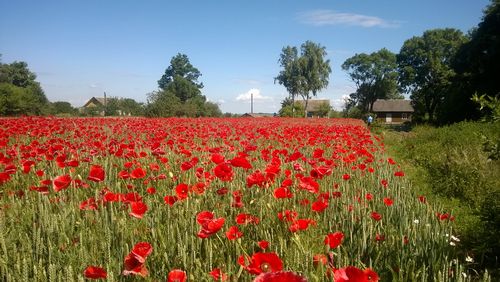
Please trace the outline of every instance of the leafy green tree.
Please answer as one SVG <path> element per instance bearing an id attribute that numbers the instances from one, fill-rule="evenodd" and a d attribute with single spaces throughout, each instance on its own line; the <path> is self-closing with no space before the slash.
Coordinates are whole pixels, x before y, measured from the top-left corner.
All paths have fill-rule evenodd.
<path id="1" fill-rule="evenodd" d="M 279 117 L 295 117 L 295 113 L 298 112 L 303 112 L 304 110 L 303 106 L 300 104 L 295 102 L 291 97 L 286 97 L 281 103 L 281 107 L 278 113 Z"/>
<path id="2" fill-rule="evenodd" d="M 297 94 L 301 96 L 305 102 L 304 115 L 306 118 L 307 114 L 306 110 L 310 96 L 316 96 L 318 92 L 328 86 L 329 76 L 331 72 L 330 61 L 326 58 L 326 48 L 311 41 L 307 41 L 301 45 L 301 53 L 299 57 L 297 48 L 288 46 L 282 49 L 282 53 L 279 61 L 283 69 L 275 79 L 277 81 L 286 88 L 290 95 L 292 102 Z M 292 117 L 294 114 L 294 109 L 292 106 Z"/>
<path id="3" fill-rule="evenodd" d="M 165 73 L 158 82 L 159 91 L 148 94 L 148 103 L 145 107 L 145 115 L 153 117 L 156 116 L 182 116 L 191 117 L 214 116 L 219 116 L 222 114 L 218 108 L 218 105 L 207 101 L 206 97 L 200 93 L 204 85 L 197 80 L 201 75 L 200 71 L 191 64 L 187 55 L 179 53 L 171 59 L 170 66 L 166 69 Z"/>
<path id="4" fill-rule="evenodd" d="M 287 46 L 283 48 L 280 57 L 279 62 L 281 67 L 284 68 L 280 72 L 277 77 L 274 78 L 275 83 L 277 82 L 285 87 L 289 93 L 290 97 L 290 105 L 282 105 L 282 107 L 294 105 L 295 103 L 295 97 L 301 92 L 300 88 L 303 79 L 301 75 L 301 71 L 299 67 L 298 58 L 298 51 L 296 47 Z M 295 116 L 295 107 L 290 107 L 291 113 L 291 117 Z"/>
<path id="5" fill-rule="evenodd" d="M 145 115 L 149 117 L 164 117 L 175 116 L 180 115 L 179 111 L 182 105 L 180 99 L 176 95 L 169 91 L 161 90 L 160 91 L 156 91 L 148 94 L 148 101 L 152 101 L 146 105 L 145 110 Z"/>
<path id="6" fill-rule="evenodd" d="M 311 96 L 317 96 L 317 92 L 327 87 L 329 82 L 329 76 L 331 72 L 330 60 L 325 60 L 326 54 L 326 48 L 320 45 L 310 41 L 306 41 L 301 47 L 301 56 L 299 59 L 299 66 L 303 79 L 303 84 L 300 88 L 300 94 L 305 101 L 304 117 L 307 117 L 307 112 L 308 102 Z"/>
<path id="7" fill-rule="evenodd" d="M 171 59 L 170 66 L 166 69 L 165 73 L 158 82 L 159 88 L 163 90 L 168 90 L 174 93 L 183 102 L 196 96 L 201 95 L 200 89 L 203 88 L 203 83 L 197 81 L 201 74 L 201 72 L 191 64 L 187 55 L 179 53 Z"/>
<path id="8" fill-rule="evenodd" d="M 347 59 L 342 65 L 342 69 L 348 72 L 351 79 L 357 86 L 357 91 L 349 96 L 351 101 L 350 107 L 355 106 L 359 106 L 363 111 L 368 112 L 372 111 L 374 102 L 378 99 L 395 99 L 404 98 L 399 93 L 397 87 L 397 78 L 398 74 L 397 70 L 396 55 L 388 50 L 384 48 L 378 51 L 368 54 L 361 53 Z"/>
<path id="9" fill-rule="evenodd" d="M 133 99 L 129 98 L 123 98 L 119 100 L 119 108 L 122 112 L 124 114 L 129 114 L 133 116 L 140 116 L 144 114 L 144 107 L 142 103 L 139 103 Z"/>
<path id="10" fill-rule="evenodd" d="M 469 119 L 476 119 L 480 117 L 481 112 L 477 110 L 477 104 L 471 100 L 475 93 L 485 94 L 491 97 L 496 97 L 500 99 L 500 81 L 497 77 L 500 72 L 500 0 L 492 0 L 490 5 L 485 10 L 482 20 L 478 25 L 470 34 L 470 40 L 461 46 L 456 55 L 453 61 L 453 68 L 457 75 L 454 81 L 454 88 L 450 95 L 446 97 L 446 105 L 450 106 L 445 113 L 450 122 L 454 122 Z"/>
<path id="11" fill-rule="evenodd" d="M 330 105 L 326 102 L 321 102 L 316 110 L 317 115 L 320 117 L 327 117 L 332 109 Z"/>
<path id="12" fill-rule="evenodd" d="M 48 110 L 48 101 L 40 85 L 36 80 L 36 75 L 28 69 L 26 62 L 14 62 L 10 64 L 0 64 L 0 81 L 1 87 L 0 108 L 4 110 L 0 111 L 0 115 L 19 115 L 23 114 L 30 115 L 38 115 L 45 114 Z"/>
<path id="13" fill-rule="evenodd" d="M 72 106 L 69 102 L 61 101 L 58 101 L 50 103 L 50 113 L 54 115 L 59 115 L 63 114 L 68 115 L 76 115 L 78 112 L 78 110 Z"/>
<path id="14" fill-rule="evenodd" d="M 207 101 L 204 105 L 205 110 L 204 111 L 205 116 L 212 117 L 221 117 L 223 114 L 219 107 L 219 105 L 213 102 Z"/>
<path id="15" fill-rule="evenodd" d="M 436 29 L 425 31 L 422 36 L 412 38 L 405 41 L 397 57 L 399 73 L 399 83 L 402 90 L 411 94 L 412 105 L 415 109 L 415 118 L 435 122 L 436 113 L 440 110 L 445 96 L 451 88 L 450 87 L 455 74 L 451 66 L 452 61 L 461 45 L 467 41 L 467 39 L 462 32 L 456 29 L 446 28 L 448 29 Z"/>

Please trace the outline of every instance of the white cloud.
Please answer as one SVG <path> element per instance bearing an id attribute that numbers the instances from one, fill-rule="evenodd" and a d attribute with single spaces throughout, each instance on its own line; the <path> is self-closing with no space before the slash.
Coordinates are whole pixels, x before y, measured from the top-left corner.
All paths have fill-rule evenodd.
<path id="1" fill-rule="evenodd" d="M 249 102 L 252 98 L 252 93 L 254 102 L 265 101 L 271 101 L 274 99 L 273 98 L 268 96 L 264 96 L 261 94 L 259 89 L 254 88 L 252 89 L 251 89 L 245 93 L 241 94 L 236 97 L 236 101 Z"/>
<path id="2" fill-rule="evenodd" d="M 335 25 L 345 25 L 367 27 L 365 28 L 375 27 L 390 28 L 399 27 L 399 22 L 395 21 L 388 21 L 379 17 L 363 15 L 359 14 L 347 13 L 341 13 L 330 10 L 311 10 L 313 11 L 304 12 L 299 14 L 299 20 L 304 23 L 316 26 Z"/>
<path id="3" fill-rule="evenodd" d="M 99 87 L 98 84 L 94 83 L 93 83 L 88 86 L 91 88 L 98 88 Z"/>
<path id="4" fill-rule="evenodd" d="M 224 104 L 225 102 L 225 100 L 224 99 L 220 99 L 216 102 L 219 104 Z"/>

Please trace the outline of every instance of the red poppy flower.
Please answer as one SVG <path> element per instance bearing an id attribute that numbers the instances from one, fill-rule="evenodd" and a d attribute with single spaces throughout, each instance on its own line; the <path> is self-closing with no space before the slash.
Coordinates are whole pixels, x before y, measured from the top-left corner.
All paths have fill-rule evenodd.
<path id="1" fill-rule="evenodd" d="M 427 201 L 425 196 L 418 196 L 418 199 L 420 202 L 425 204 Z"/>
<path id="2" fill-rule="evenodd" d="M 328 234 L 325 238 L 324 243 L 330 247 L 332 249 L 336 248 L 341 244 L 344 237 L 344 235 L 342 232 L 336 231 L 338 232 Z"/>
<path id="3" fill-rule="evenodd" d="M 244 224 L 258 224 L 260 221 L 261 220 L 257 217 L 250 214 L 245 213 L 241 213 L 236 216 L 236 222 L 241 225 Z"/>
<path id="4" fill-rule="evenodd" d="M 168 195 L 164 197 L 164 202 L 169 205 L 172 206 L 173 206 L 178 200 L 177 196 L 168 196 Z"/>
<path id="5" fill-rule="evenodd" d="M 258 242 L 259 247 L 263 250 L 267 249 L 269 246 L 269 242 L 264 240 L 262 240 Z"/>
<path id="6" fill-rule="evenodd" d="M 245 258 L 243 255 L 238 258 L 238 263 L 246 269 L 249 273 L 254 274 L 259 274 L 267 272 L 275 272 L 283 270 L 283 264 L 279 256 L 275 253 L 264 253 L 258 252 L 253 254 L 251 258 Z M 248 264 L 246 264 L 246 260 L 250 260 Z"/>
<path id="7" fill-rule="evenodd" d="M 214 268 L 209 274 L 213 277 L 214 281 L 220 281 L 224 282 L 228 280 L 228 275 L 223 272 L 222 271 L 220 268 Z"/>
<path id="8" fill-rule="evenodd" d="M 280 272 L 275 272 L 263 273 L 257 276 L 253 281 L 254 282 L 307 282 L 307 279 L 293 272 L 289 271 L 278 271 Z"/>
<path id="9" fill-rule="evenodd" d="M 237 226 L 232 226 L 226 231 L 226 235 L 229 240 L 234 240 L 242 237 L 243 235 L 244 234 L 240 231 L 239 230 Z"/>
<path id="10" fill-rule="evenodd" d="M 201 225 L 201 229 L 198 233 L 197 236 L 202 239 L 207 238 L 211 235 L 216 233 L 217 232 L 223 227 L 225 220 L 224 218 L 219 218 L 215 219 L 213 213 L 212 213 L 208 211 L 203 211 L 197 214 L 197 222 Z"/>
<path id="11" fill-rule="evenodd" d="M 224 156 L 223 156 L 219 154 L 216 153 L 211 156 L 211 161 L 216 164 L 220 164 L 224 162 L 225 162 L 225 160 Z"/>
<path id="12" fill-rule="evenodd" d="M 58 192 L 62 190 L 67 188 L 70 185 L 71 181 L 71 177 L 68 175 L 64 175 L 60 176 L 57 176 L 53 181 L 53 188 L 55 192 Z"/>
<path id="13" fill-rule="evenodd" d="M 87 179 L 96 182 L 100 182 L 104 180 L 105 176 L 105 172 L 102 166 L 96 165 L 92 165 Z"/>
<path id="14" fill-rule="evenodd" d="M 319 184 L 311 177 L 302 177 L 301 179 L 300 177 L 299 188 L 305 190 L 306 190 L 312 193 L 318 193 L 319 191 Z"/>
<path id="15" fill-rule="evenodd" d="M 345 174 L 342 176 L 343 180 L 349 180 L 350 179 L 350 175 L 349 174 Z"/>
<path id="16" fill-rule="evenodd" d="M 137 218 L 141 219 L 148 209 L 147 205 L 142 202 L 131 202 L 130 207 L 131 205 L 131 212 L 128 214 L 130 215 Z"/>
<path id="17" fill-rule="evenodd" d="M 129 173 L 125 170 L 123 170 L 118 173 L 118 177 L 121 179 L 126 179 L 130 178 L 130 177 Z"/>
<path id="18" fill-rule="evenodd" d="M 328 263 L 328 259 L 326 255 L 322 254 L 317 254 L 313 256 L 313 264 L 316 268 L 317 267 L 321 265 L 326 265 Z"/>
<path id="19" fill-rule="evenodd" d="M 264 174 L 260 171 L 258 170 L 247 176 L 246 181 L 246 186 L 249 188 L 253 186 L 254 185 L 256 185 L 260 187 L 264 187 L 265 186 L 266 178 Z"/>
<path id="20" fill-rule="evenodd" d="M 135 244 L 131 252 L 138 260 L 139 262 L 143 263 L 150 254 L 152 253 L 153 249 L 151 245 L 149 243 L 145 242 L 140 242 L 136 244 Z"/>
<path id="21" fill-rule="evenodd" d="M 289 188 L 285 187 L 279 187 L 274 190 L 274 194 L 273 194 L 275 198 L 279 199 L 288 198 L 292 198 L 293 196 L 293 195 Z"/>
<path id="22" fill-rule="evenodd" d="M 334 270 L 334 278 L 336 282 L 354 282 L 352 281 L 360 282 L 368 282 L 375 281 L 375 282 L 379 281 L 379 277 L 374 271 L 370 269 L 366 269 L 365 271 L 359 269 L 353 266 L 348 266 L 348 267 Z"/>
<path id="23" fill-rule="evenodd" d="M 170 271 L 167 278 L 167 282 L 184 282 L 188 279 L 187 278 L 186 272 L 179 269 L 175 269 L 171 271 Z"/>
<path id="24" fill-rule="evenodd" d="M 297 219 L 289 226 L 289 230 L 292 232 L 296 232 L 300 230 L 306 230 L 312 225 L 316 225 L 316 221 L 315 221 L 311 219 Z"/>
<path id="25" fill-rule="evenodd" d="M 176 189 L 176 194 L 179 200 L 182 200 L 187 198 L 188 196 L 189 186 L 186 184 L 182 183 L 177 185 L 175 191 Z"/>
<path id="26" fill-rule="evenodd" d="M 382 215 L 374 211 L 374 212 L 371 213 L 371 218 L 375 220 L 376 221 L 380 221 L 382 219 Z"/>
<path id="27" fill-rule="evenodd" d="M 313 203 L 311 207 L 313 211 L 318 212 L 322 212 L 329 206 L 329 202 L 325 200 L 321 199 L 318 200 L 314 202 Z"/>
<path id="28" fill-rule="evenodd" d="M 398 177 L 402 177 L 405 176 L 404 172 L 402 171 L 398 171 L 394 173 L 394 176 Z"/>
<path id="29" fill-rule="evenodd" d="M 92 279 L 106 279 L 107 277 L 107 273 L 104 268 L 99 267 L 95 266 L 89 266 L 85 269 L 84 274 L 85 278 Z"/>
<path id="30" fill-rule="evenodd" d="M 130 177 L 133 179 L 140 179 L 145 177 L 146 176 L 146 172 L 143 168 L 139 167 L 135 169 L 130 173 Z"/>
<path id="31" fill-rule="evenodd" d="M 245 157 L 238 156 L 240 157 L 233 158 L 230 162 L 232 166 L 236 167 L 240 167 L 246 169 L 250 169 L 253 167 Z"/>
<path id="32" fill-rule="evenodd" d="M 332 173 L 332 169 L 329 167 L 324 166 L 320 166 L 311 170 L 310 175 L 312 177 L 316 179 L 322 179 L 324 176 L 329 175 Z"/>
<path id="33" fill-rule="evenodd" d="M 383 199 L 385 205 L 388 206 L 392 206 L 393 204 L 393 200 L 389 198 L 387 198 L 387 197 Z"/>
<path id="34" fill-rule="evenodd" d="M 233 177 L 234 173 L 231 166 L 230 166 L 226 163 L 221 163 L 214 168 L 214 174 L 222 181 L 231 181 Z"/>
<path id="35" fill-rule="evenodd" d="M 141 277 L 146 277 L 149 273 L 143 262 L 140 262 L 134 254 L 130 253 L 125 257 L 124 264 L 124 268 L 125 268 L 122 274 L 126 276 L 131 274 L 136 275 L 143 276 Z"/>
<path id="36" fill-rule="evenodd" d="M 95 197 L 94 199 L 93 197 L 81 202 L 80 207 L 79 205 L 80 210 L 96 210 L 98 207 L 95 201 Z"/>

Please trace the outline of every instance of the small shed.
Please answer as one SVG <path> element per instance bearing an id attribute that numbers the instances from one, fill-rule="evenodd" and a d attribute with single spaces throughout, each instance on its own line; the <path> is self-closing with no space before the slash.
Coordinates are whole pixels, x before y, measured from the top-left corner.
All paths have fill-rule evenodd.
<path id="1" fill-rule="evenodd" d="M 411 104 L 411 100 L 395 99 L 391 99 L 383 100 L 379 99 L 374 102 L 372 110 L 376 115 L 379 122 L 389 124 L 398 124 L 406 122 L 411 120 L 414 110 Z"/>

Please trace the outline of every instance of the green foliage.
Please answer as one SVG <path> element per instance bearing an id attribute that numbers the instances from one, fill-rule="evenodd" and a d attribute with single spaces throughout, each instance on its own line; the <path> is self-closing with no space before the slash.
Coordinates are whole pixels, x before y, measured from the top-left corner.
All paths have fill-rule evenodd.
<path id="1" fill-rule="evenodd" d="M 0 115 L 6 116 L 15 115 L 39 115 L 47 113 L 48 109 L 48 101 L 39 83 L 35 81 L 36 75 L 29 70 L 27 64 L 24 62 L 14 62 L 10 64 L 0 64 Z"/>
<path id="2" fill-rule="evenodd" d="M 327 117 L 331 109 L 330 105 L 326 102 L 321 102 L 316 110 L 316 114 L 320 117 Z"/>
<path id="3" fill-rule="evenodd" d="M 165 90 L 172 83 L 177 79 L 182 78 L 190 83 L 198 89 L 203 88 L 203 84 L 197 81 L 201 75 L 200 71 L 191 64 L 187 55 L 179 53 L 175 56 L 171 58 L 170 65 L 166 70 L 165 73 L 158 82 L 159 88 Z"/>
<path id="4" fill-rule="evenodd" d="M 307 108 L 308 102 L 311 96 L 316 96 L 319 91 L 327 87 L 329 82 L 329 76 L 331 72 L 330 60 L 325 60 L 326 54 L 326 48 L 318 44 L 311 41 L 307 41 L 301 45 L 301 54 L 299 57 L 297 48 L 288 46 L 282 49 L 282 53 L 279 60 L 280 64 L 283 69 L 275 79 L 279 84 L 284 85 L 287 90 L 290 94 L 292 104 L 294 104 L 296 94 L 301 95 L 305 102 L 305 109 Z M 307 114 L 304 110 L 305 117 Z"/>
<path id="5" fill-rule="evenodd" d="M 55 102 L 51 102 L 49 108 L 50 114 L 55 115 L 63 115 L 74 116 L 78 114 L 78 110 L 77 109 L 72 107 L 72 105 L 68 102 L 61 101 L 57 101 Z"/>
<path id="6" fill-rule="evenodd" d="M 482 20 L 472 32 L 469 41 L 462 45 L 453 61 L 453 67 L 458 76 L 454 82 L 455 90 L 450 95 L 446 102 L 453 105 L 447 113 L 451 116 L 450 122 L 468 119 L 478 119 L 480 115 L 475 104 L 471 100 L 474 93 L 480 93 L 485 94 L 491 97 L 497 97 L 500 92 L 500 81 L 498 77 L 500 70 L 500 1 L 496 0 L 492 0 L 490 6 L 484 10 L 484 15 Z"/>
<path id="7" fill-rule="evenodd" d="M 351 79 L 357 86 L 357 91 L 349 96 L 350 101 L 349 103 L 350 107 L 358 106 L 366 112 L 372 111 L 373 103 L 378 99 L 391 99 L 404 98 L 398 93 L 397 84 L 397 76 L 398 76 L 396 60 L 396 55 L 384 48 L 378 51 L 368 54 L 361 53 L 347 59 L 342 65 L 342 69 L 348 72 Z"/>
<path id="8" fill-rule="evenodd" d="M 147 117 L 168 117 L 173 116 L 196 117 L 208 116 L 217 117 L 222 115 L 218 105 L 212 102 L 208 102 L 205 96 L 201 94 L 201 89 L 204 85 L 197 80 L 201 75 L 200 71 L 191 64 L 187 55 L 179 53 L 171 59 L 170 66 L 166 69 L 165 73 L 158 82 L 160 90 L 152 93 L 148 94 L 148 103 L 145 107 L 144 112 Z"/>
<path id="9" fill-rule="evenodd" d="M 483 123 L 463 122 L 446 127 L 436 128 L 421 126 L 417 127 L 403 138 L 389 141 L 389 145 L 396 147 L 399 155 L 416 167 L 418 171 L 413 178 L 423 187 L 428 187 L 442 201 L 446 202 L 448 206 L 453 207 L 457 215 L 457 230 L 461 236 L 463 253 L 473 257 L 483 267 L 490 267 L 493 271 L 499 267 L 498 262 L 500 250 L 500 242 L 497 237 L 500 232 L 500 161 L 498 157 L 498 149 L 500 137 L 500 123 Z"/>
<path id="10" fill-rule="evenodd" d="M 397 61 L 399 70 L 399 83 L 402 90 L 411 95 L 412 104 L 415 110 L 414 119 L 435 122 L 436 115 L 441 109 L 445 95 L 451 88 L 451 82 L 455 74 L 451 67 L 451 63 L 461 45 L 468 40 L 459 30 L 447 28 L 449 29 L 435 29 L 425 31 L 421 37 L 414 37 L 405 41 L 397 57 Z"/>
<path id="11" fill-rule="evenodd" d="M 500 94 L 496 97 L 488 96 L 484 94 L 480 96 L 477 93 L 472 96 L 471 100 L 476 103 L 480 105 L 480 110 L 484 112 L 483 116 L 487 119 L 497 122 L 500 121 Z"/>

